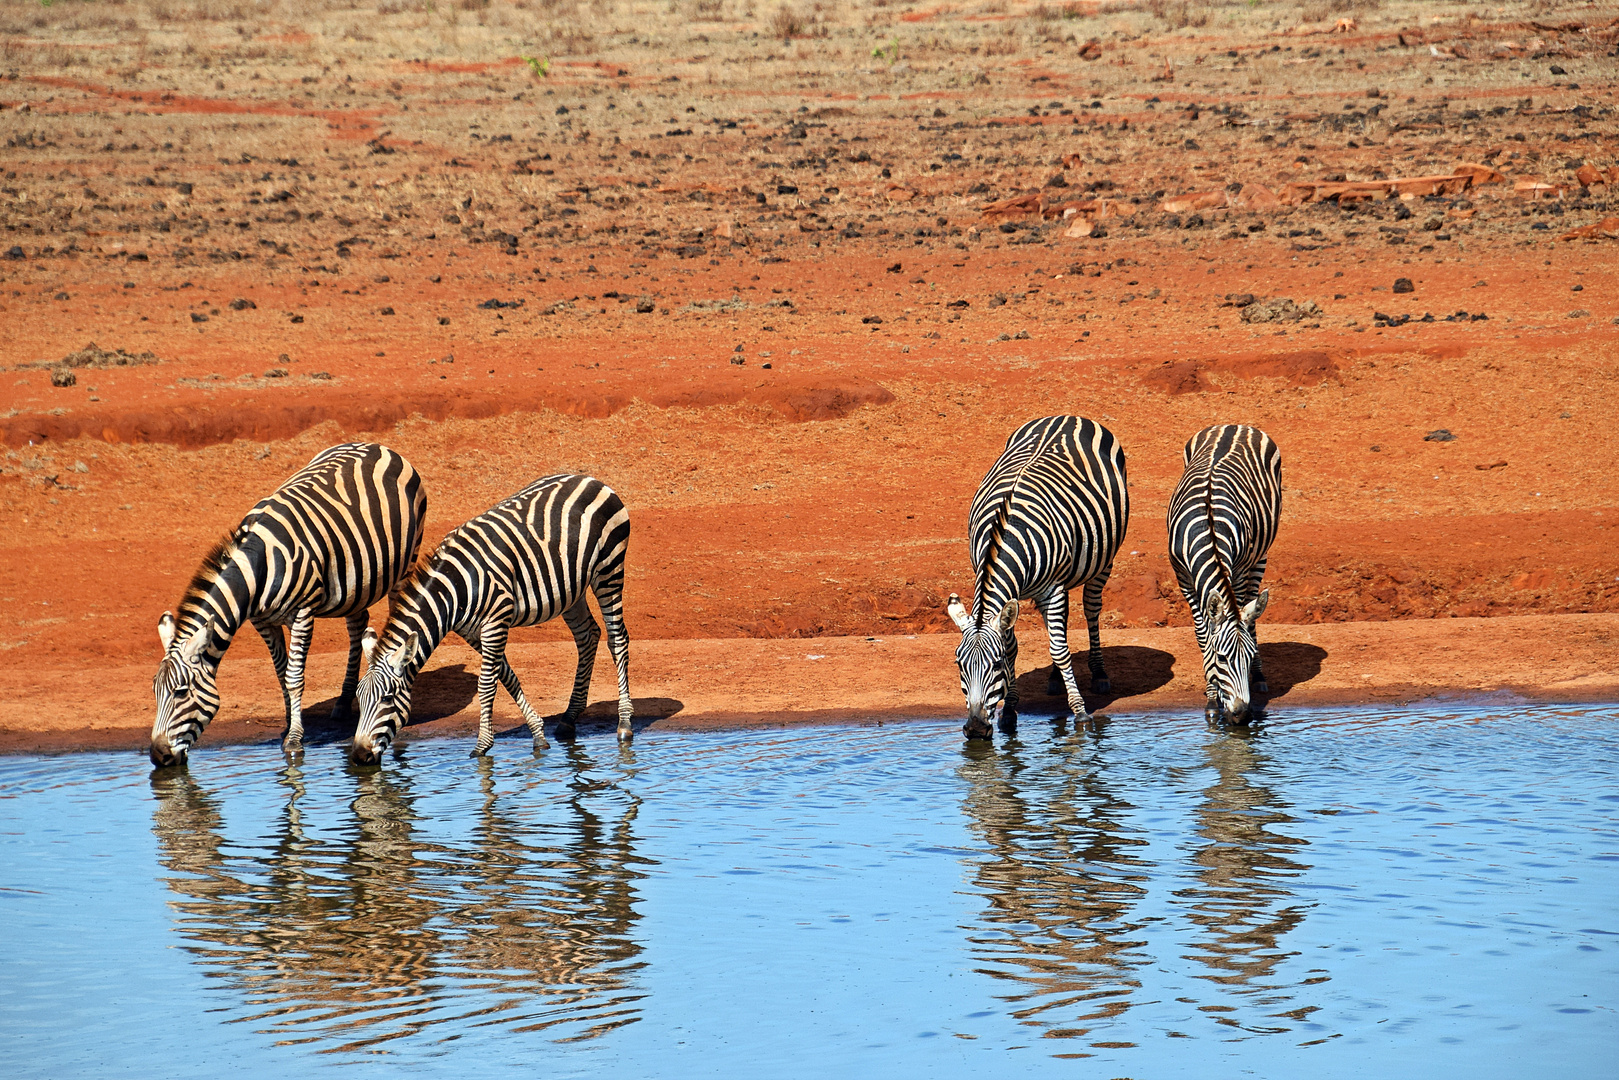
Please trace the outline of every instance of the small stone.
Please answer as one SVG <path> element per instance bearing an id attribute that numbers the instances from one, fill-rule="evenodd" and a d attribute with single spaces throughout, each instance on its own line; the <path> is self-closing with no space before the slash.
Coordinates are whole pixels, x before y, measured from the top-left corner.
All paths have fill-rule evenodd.
<path id="1" fill-rule="evenodd" d="M 334 377 L 330 373 L 323 371 L 309 373 L 309 378 L 316 380 L 329 381 Z"/>
<path id="2" fill-rule="evenodd" d="M 239 311 L 251 309 L 256 309 L 256 303 L 250 300 L 243 298 L 237 298 L 230 302 L 229 306 L 232 310 Z"/>
<path id="3" fill-rule="evenodd" d="M 379 315 L 393 316 L 395 313 L 394 309 L 390 306 L 384 307 L 379 310 Z"/>
<path id="4" fill-rule="evenodd" d="M 292 315 L 289 321 L 294 324 L 301 324 L 305 321 L 303 315 Z"/>
<path id="5" fill-rule="evenodd" d="M 75 461 L 74 470 L 79 473 L 87 473 L 90 471 L 88 466 L 83 460 Z"/>
<path id="6" fill-rule="evenodd" d="M 273 368 L 266 371 L 264 377 L 267 378 L 283 378 L 288 376 L 288 371 L 283 368 Z"/>
<path id="7" fill-rule="evenodd" d="M 1424 436 L 1424 441 L 1439 442 L 1447 442 L 1456 441 L 1457 437 L 1447 429 L 1437 429 Z"/>
<path id="8" fill-rule="evenodd" d="M 655 303 L 651 298 L 643 297 L 637 301 L 635 308 L 635 313 L 642 314 L 652 313 L 655 309 Z"/>
<path id="9" fill-rule="evenodd" d="M 26 257 L 24 250 L 21 246 L 12 246 L 7 252 L 7 258 L 19 260 Z"/>
<path id="10" fill-rule="evenodd" d="M 1397 294 L 1402 293 L 1412 293 L 1415 289 L 1414 285 L 1410 278 L 1397 278 L 1394 283 L 1393 288 L 1393 292 Z"/>
<path id="11" fill-rule="evenodd" d="M 451 321 L 449 317 L 441 316 L 437 320 L 439 325 L 444 326 L 450 325 Z"/>

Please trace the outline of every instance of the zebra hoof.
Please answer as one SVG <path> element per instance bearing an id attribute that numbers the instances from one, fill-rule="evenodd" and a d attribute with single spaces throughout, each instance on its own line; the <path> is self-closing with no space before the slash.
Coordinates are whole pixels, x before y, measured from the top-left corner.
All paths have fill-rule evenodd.
<path id="1" fill-rule="evenodd" d="M 626 725 L 619 728 L 617 732 L 617 739 L 619 743 L 628 745 L 633 739 L 633 729 Z"/>
<path id="2" fill-rule="evenodd" d="M 558 741 L 563 742 L 573 742 L 576 738 L 576 727 L 574 723 L 570 722 L 559 722 L 554 729 L 554 734 Z"/>
<path id="3" fill-rule="evenodd" d="M 1017 717 L 1016 713 L 1003 713 L 999 719 L 997 725 L 999 730 L 1004 734 L 1014 734 L 1017 730 Z"/>
<path id="4" fill-rule="evenodd" d="M 301 757 L 304 751 L 304 747 L 301 740 L 288 740 L 283 743 L 282 747 L 284 756 L 295 759 Z"/>

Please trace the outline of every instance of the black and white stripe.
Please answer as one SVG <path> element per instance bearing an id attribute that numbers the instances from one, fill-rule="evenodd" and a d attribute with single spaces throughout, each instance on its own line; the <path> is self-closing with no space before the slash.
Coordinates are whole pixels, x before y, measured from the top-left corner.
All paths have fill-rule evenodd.
<path id="1" fill-rule="evenodd" d="M 1184 473 L 1170 500 L 1167 519 L 1170 562 L 1192 612 L 1207 682 L 1206 717 L 1213 723 L 1223 714 L 1234 723 L 1246 723 L 1251 703 L 1250 686 L 1267 691 L 1257 652 L 1256 621 L 1268 604 L 1268 592 L 1260 589 L 1268 552 L 1276 534 L 1281 511 L 1281 467 L 1278 447 L 1263 431 L 1246 425 L 1224 425 L 1205 428 L 1185 444 Z"/>
<path id="2" fill-rule="evenodd" d="M 158 704 L 149 751 L 154 765 L 178 765 L 219 710 L 216 670 L 237 631 L 249 621 L 267 643 L 285 699 L 287 725 L 282 745 L 289 754 L 302 749 L 301 704 L 305 664 L 315 618 L 344 618 L 350 635 L 349 663 L 334 719 L 346 719 L 353 701 L 368 606 L 382 599 L 414 564 L 427 503 L 420 477 L 404 458 L 379 444 L 353 443 L 330 447 L 253 508 L 236 529 L 205 557 L 181 601 L 178 618 L 165 611 L 157 627 L 165 655 L 153 683 Z M 282 626 L 290 627 L 290 641 L 284 638 Z"/>
<path id="3" fill-rule="evenodd" d="M 374 763 L 409 719 L 411 686 L 424 663 L 447 633 L 456 633 L 483 656 L 479 680 L 480 726 L 476 754 L 487 753 L 493 742 L 492 711 L 497 682 L 507 688 L 529 725 L 536 749 L 546 745 L 541 716 L 530 705 L 504 654 L 511 627 L 540 624 L 561 615 L 572 632 L 580 655 L 573 692 L 557 734 L 568 738 L 586 705 L 600 629 L 586 604 L 587 591 L 594 593 L 602 613 L 618 675 L 620 741 L 630 740 L 632 711 L 628 682 L 628 639 L 623 620 L 622 594 L 630 529 L 629 514 L 618 496 L 599 480 L 583 475 L 547 476 L 449 533 L 430 558 L 398 588 L 381 641 L 369 630 L 364 637 L 368 668 L 358 690 L 361 714 L 351 753 L 355 763 Z"/>
<path id="4" fill-rule="evenodd" d="M 1090 420 L 1071 415 L 1030 420 L 1011 435 L 1001 456 L 985 476 L 972 503 L 969 520 L 970 548 L 976 575 L 975 612 L 970 616 L 953 593 L 947 609 L 963 635 L 956 656 L 969 712 L 965 731 L 969 738 L 990 737 L 989 718 L 1004 700 L 1003 726 L 1014 724 L 1018 697 L 1014 681 L 1017 644 L 1014 632 L 1020 599 L 1032 599 L 1045 617 L 1053 662 L 1052 693 L 1060 680 L 1075 716 L 1084 719 L 1088 715 L 1073 672 L 1067 640 L 1068 591 L 1083 586 L 1083 604 L 1089 632 L 1089 663 L 1093 689 L 1104 693 L 1110 689 L 1101 658 L 1099 623 L 1102 591 L 1128 526 L 1129 504 L 1124 453 L 1110 430 Z"/>

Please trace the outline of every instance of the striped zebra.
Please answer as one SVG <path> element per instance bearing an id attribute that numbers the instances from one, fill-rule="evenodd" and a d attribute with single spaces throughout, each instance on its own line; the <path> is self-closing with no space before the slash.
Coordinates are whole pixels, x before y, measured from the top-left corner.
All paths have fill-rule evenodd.
<path id="1" fill-rule="evenodd" d="M 1014 680 L 1017 645 L 1014 629 L 1021 599 L 1032 599 L 1046 618 L 1053 669 L 1048 685 L 1053 694 L 1061 684 L 1076 718 L 1089 719 L 1072 667 L 1067 638 L 1069 591 L 1083 585 L 1083 605 L 1089 632 L 1089 664 L 1093 689 L 1104 694 L 1111 689 L 1101 657 L 1099 622 L 1102 592 L 1128 525 L 1129 503 L 1124 452 L 1110 431 L 1091 420 L 1073 416 L 1054 416 L 1027 422 L 1009 437 L 1005 450 L 981 482 L 970 509 L 970 548 L 975 570 L 976 608 L 970 616 L 954 593 L 946 609 L 963 635 L 956 658 L 968 707 L 967 738 L 990 738 L 989 719 L 1004 700 L 1003 730 L 1014 726 L 1018 696 Z"/>
<path id="2" fill-rule="evenodd" d="M 1255 623 L 1268 604 L 1268 590 L 1260 591 L 1268 550 L 1275 537 L 1281 512 L 1281 467 L 1278 447 L 1262 430 L 1244 425 L 1221 425 L 1204 429 L 1187 442 L 1184 452 L 1184 473 L 1171 498 L 1167 516 L 1169 557 L 1181 590 L 1192 612 L 1206 678 L 1206 718 L 1213 724 L 1223 715 L 1235 724 L 1248 722 L 1251 681 L 1261 693 L 1268 691 L 1258 657 Z"/>
<path id="3" fill-rule="evenodd" d="M 480 724 L 475 756 L 486 754 L 493 744 L 492 712 L 497 682 L 506 688 L 526 719 L 536 750 L 546 746 L 542 717 L 531 707 L 505 655 L 510 628 L 543 623 L 561 614 L 578 648 L 578 667 L 568 708 L 557 728 L 558 737 L 571 738 L 578 715 L 586 708 L 600 629 L 587 606 L 586 591 L 594 592 L 607 627 L 608 642 L 617 670 L 619 698 L 618 739 L 630 740 L 632 712 L 628 681 L 628 636 L 624 625 L 622 595 L 630 527 L 629 515 L 619 496 L 596 478 L 564 474 L 544 477 L 449 533 L 434 552 L 396 590 L 382 637 L 368 630 L 362 643 L 369 666 L 357 689 L 361 713 L 350 756 L 356 764 L 374 764 L 409 719 L 411 688 L 425 661 L 448 633 L 455 632 L 483 656 L 478 685 Z"/>
<path id="4" fill-rule="evenodd" d="M 179 604 L 179 616 L 165 611 L 157 625 L 164 656 L 153 682 L 158 707 L 150 742 L 150 760 L 159 767 L 180 765 L 218 711 L 217 668 L 241 624 L 250 622 L 267 644 L 287 708 L 283 750 L 292 755 L 302 750 L 302 695 L 306 660 L 315 618 L 344 618 L 351 639 L 348 665 L 334 720 L 341 722 L 351 715 L 368 607 L 382 599 L 413 565 L 421 537 L 427 501 L 419 475 L 404 458 L 380 444 L 350 443 L 325 449 L 249 512 L 240 524 L 205 556 Z"/>

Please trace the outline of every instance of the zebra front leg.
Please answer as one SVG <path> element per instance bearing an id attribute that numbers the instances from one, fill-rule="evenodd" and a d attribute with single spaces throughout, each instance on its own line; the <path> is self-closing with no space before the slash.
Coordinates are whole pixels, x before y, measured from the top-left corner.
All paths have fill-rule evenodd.
<path id="1" fill-rule="evenodd" d="M 543 728 L 543 718 L 529 703 L 523 691 L 519 680 L 508 659 L 503 656 L 496 674 L 500 682 L 506 689 L 518 706 L 533 737 L 533 744 L 535 751 L 546 749 L 548 745 Z"/>
<path id="2" fill-rule="evenodd" d="M 284 753 L 291 756 L 303 751 L 303 726 L 301 714 L 301 702 L 308 651 L 311 643 L 314 620 L 313 608 L 306 608 L 297 612 L 290 626 L 286 684 L 286 692 L 288 707 L 287 727 L 282 742 Z"/>
<path id="3" fill-rule="evenodd" d="M 630 741 L 633 736 L 633 706 L 629 688 L 628 636 L 623 617 L 622 592 L 620 588 L 598 590 L 596 594 L 606 627 L 609 649 L 615 663 L 618 685 L 618 715 L 617 738 L 621 743 Z"/>
<path id="4" fill-rule="evenodd" d="M 254 620 L 253 625 L 268 647 L 279 686 L 282 690 L 284 701 L 284 722 L 290 724 L 292 705 L 291 698 L 287 686 L 287 672 L 288 656 L 284 630 L 280 624 L 262 623 Z"/>
<path id="5" fill-rule="evenodd" d="M 493 706 L 501 669 L 505 664 L 505 649 L 510 628 L 503 622 L 482 627 L 473 643 L 482 656 L 478 682 L 479 732 L 472 756 L 485 756 L 492 747 L 494 739 L 493 724 Z"/>
<path id="6" fill-rule="evenodd" d="M 577 720 L 587 706 L 590 685 L 596 653 L 601 633 L 600 629 L 589 609 L 585 596 L 581 594 L 578 600 L 562 616 L 573 635 L 578 652 L 578 665 L 572 693 L 563 719 L 557 723 L 558 738 L 573 738 Z"/>
<path id="7" fill-rule="evenodd" d="M 1096 578 L 1085 584 L 1083 594 L 1083 607 L 1087 625 L 1089 650 L 1088 660 L 1093 690 L 1099 694 L 1111 693 L 1111 684 L 1106 672 L 1102 656 L 1099 622 L 1102 605 L 1102 592 L 1111 571 L 1110 565 Z"/>
<path id="8" fill-rule="evenodd" d="M 1260 595 L 1262 581 L 1268 557 L 1261 556 L 1247 578 L 1247 594 L 1250 602 Z M 1257 649 L 1257 630 L 1256 623 L 1249 626 L 1250 631 L 1253 635 L 1256 651 L 1252 666 L 1252 680 L 1257 690 L 1262 693 L 1268 693 L 1268 683 L 1264 675 Z"/>
<path id="9" fill-rule="evenodd" d="M 1018 717 L 1018 706 L 1020 698 L 1015 676 L 1018 647 L 1014 624 L 1005 629 L 1003 639 L 1003 676 L 1005 689 L 1002 710 L 998 726 L 1003 733 L 1015 733 Z"/>
<path id="10" fill-rule="evenodd" d="M 362 653 L 361 640 L 368 623 L 369 611 L 363 609 L 344 618 L 349 638 L 349 654 L 345 674 L 338 701 L 331 712 L 331 723 L 346 725 L 354 720 L 353 705 L 359 674 Z"/>
<path id="11" fill-rule="evenodd" d="M 1089 721 L 1089 715 L 1072 669 L 1072 660 L 1067 641 L 1067 625 L 1069 610 L 1069 600 L 1066 590 L 1058 588 L 1037 601 L 1046 621 L 1050 654 L 1056 670 L 1060 674 L 1069 707 L 1078 722 Z"/>

